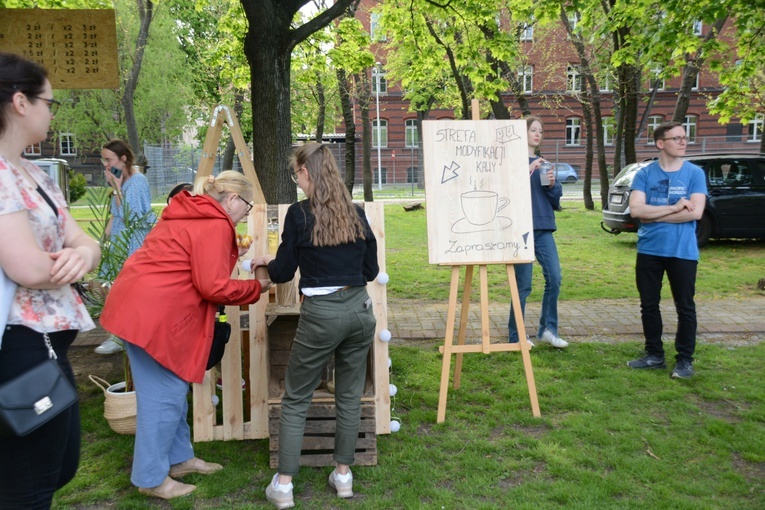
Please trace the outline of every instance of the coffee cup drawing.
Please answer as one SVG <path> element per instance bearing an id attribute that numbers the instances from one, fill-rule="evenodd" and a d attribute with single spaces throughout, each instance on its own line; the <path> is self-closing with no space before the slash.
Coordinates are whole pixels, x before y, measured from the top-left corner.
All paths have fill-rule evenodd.
<path id="1" fill-rule="evenodd" d="M 462 193 L 461 198 L 461 206 L 467 222 L 473 225 L 480 226 L 486 225 L 494 221 L 498 212 L 505 208 L 509 203 L 509 199 L 505 197 L 499 197 L 498 193 L 486 190 L 475 190 Z"/>

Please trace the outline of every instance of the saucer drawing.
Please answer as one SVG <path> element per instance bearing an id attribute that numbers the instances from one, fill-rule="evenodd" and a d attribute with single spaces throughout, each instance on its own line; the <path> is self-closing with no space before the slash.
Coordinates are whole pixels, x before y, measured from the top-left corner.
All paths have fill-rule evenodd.
<path id="1" fill-rule="evenodd" d="M 493 221 L 482 225 L 476 225 L 469 222 L 466 218 L 462 218 L 454 223 L 451 228 L 451 232 L 459 234 L 466 234 L 491 231 L 503 230 L 511 226 L 513 222 L 510 218 L 503 216 L 496 216 Z"/>

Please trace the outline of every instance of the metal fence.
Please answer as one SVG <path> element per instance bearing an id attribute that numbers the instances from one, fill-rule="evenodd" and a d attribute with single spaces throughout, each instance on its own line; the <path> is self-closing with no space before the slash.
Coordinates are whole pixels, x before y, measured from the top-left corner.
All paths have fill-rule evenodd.
<path id="1" fill-rule="evenodd" d="M 157 199 L 164 196 L 177 184 L 183 182 L 193 182 L 202 152 L 202 148 L 193 148 L 177 145 L 164 145 L 160 146 L 145 144 L 144 151 L 150 168 L 147 173 L 153 197 Z M 419 167 L 421 147 L 380 147 L 378 164 L 378 148 L 373 148 L 370 161 L 375 189 L 383 187 L 421 186 L 422 172 Z M 760 141 L 748 141 L 746 136 L 699 137 L 687 146 L 687 154 L 712 153 L 759 153 Z M 553 162 L 564 162 L 573 165 L 582 179 L 586 155 L 586 147 L 566 145 L 563 140 L 545 140 L 541 149 L 545 158 Z M 651 139 L 641 138 L 636 145 L 638 161 L 659 155 Z M 328 143 L 344 178 L 347 170 L 345 160 L 345 142 Z M 363 157 L 360 143 L 356 148 L 356 169 L 355 182 L 359 187 L 362 182 Z M 215 160 L 213 173 L 217 175 L 222 170 L 220 154 Z M 613 157 L 613 146 L 606 146 L 607 161 L 611 164 Z M 234 170 L 242 171 L 237 157 L 234 157 Z"/>

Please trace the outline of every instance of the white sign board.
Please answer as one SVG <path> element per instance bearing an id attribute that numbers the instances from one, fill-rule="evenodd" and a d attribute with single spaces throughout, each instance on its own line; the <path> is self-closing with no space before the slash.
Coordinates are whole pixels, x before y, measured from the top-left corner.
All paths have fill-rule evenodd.
<path id="1" fill-rule="evenodd" d="M 461 265 L 531 262 L 534 258 L 526 120 L 438 120 L 423 122 L 424 166 L 427 212 L 429 263 L 434 264 Z"/>

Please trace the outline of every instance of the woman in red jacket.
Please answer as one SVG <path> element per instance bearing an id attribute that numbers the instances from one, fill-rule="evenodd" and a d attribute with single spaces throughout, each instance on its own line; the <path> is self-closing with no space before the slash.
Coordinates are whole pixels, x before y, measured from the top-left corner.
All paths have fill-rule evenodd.
<path id="1" fill-rule="evenodd" d="M 271 285 L 269 280 L 234 280 L 230 276 L 239 256 L 234 225 L 244 219 L 252 208 L 253 186 L 240 172 L 226 171 L 217 176 L 201 177 L 195 183 L 193 196 L 185 191 L 176 196 L 162 214 L 161 219 L 145 240 L 143 245 L 124 265 L 109 293 L 101 317 L 103 327 L 125 340 L 137 393 L 137 427 L 131 481 L 145 494 L 166 500 L 191 493 L 196 487 L 172 479 L 191 473 L 208 474 L 222 469 L 222 465 L 206 462 L 194 456 L 187 419 L 188 410 L 187 395 L 189 382 L 202 382 L 212 341 L 214 318 L 217 304 L 244 305 L 258 301 L 261 291 Z"/>

